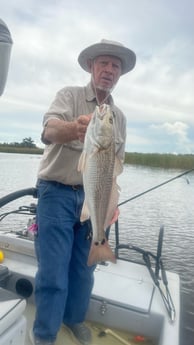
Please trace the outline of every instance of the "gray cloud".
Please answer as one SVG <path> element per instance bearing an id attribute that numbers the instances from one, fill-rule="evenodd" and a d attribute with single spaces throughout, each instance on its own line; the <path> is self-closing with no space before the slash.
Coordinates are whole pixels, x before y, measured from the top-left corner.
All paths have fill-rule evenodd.
<path id="1" fill-rule="evenodd" d="M 151 144 L 155 139 L 152 125 L 162 129 L 161 134 L 160 146 L 156 146 L 158 151 L 167 150 L 166 142 L 172 137 L 166 127 L 162 127 L 164 123 L 184 123 L 187 127 L 187 133 L 194 133 L 194 118 L 193 114 L 194 104 L 193 96 L 194 72 L 193 64 L 194 56 L 193 34 L 194 30 L 194 4 L 192 0 L 178 1 L 156 0 L 147 0 L 135 1 L 131 0 L 107 1 L 104 8 L 104 1 L 93 2 L 85 1 L 84 7 L 81 1 L 73 0 L 68 3 L 63 1 L 29 0 L 7 1 L 1 0 L 0 9 L 1 17 L 8 25 L 12 33 L 14 42 L 6 91 L 1 100 L 0 119 L 3 119 L 4 127 L 0 129 L 0 142 L 5 141 L 14 136 L 15 140 L 31 135 L 38 142 L 41 129 L 42 117 L 54 97 L 57 90 L 66 85 L 83 85 L 89 81 L 89 75 L 81 70 L 77 62 L 77 57 L 80 51 L 87 46 L 104 38 L 108 38 L 120 41 L 137 53 L 137 64 L 135 69 L 127 75 L 122 77 L 113 93 L 116 102 L 126 114 L 129 128 L 127 143 L 127 147 L 135 151 L 149 151 L 155 146 Z M 191 134 L 187 148 L 180 145 L 177 149 L 177 141 L 169 142 L 170 151 L 193 149 Z M 22 125 L 16 129 L 18 122 Z"/>

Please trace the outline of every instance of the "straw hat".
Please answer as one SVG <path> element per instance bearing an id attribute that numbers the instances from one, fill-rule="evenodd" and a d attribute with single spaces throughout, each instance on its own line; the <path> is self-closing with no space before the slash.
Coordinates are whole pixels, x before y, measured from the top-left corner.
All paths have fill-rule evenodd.
<path id="1" fill-rule="evenodd" d="M 89 61 L 92 60 L 98 56 L 104 55 L 108 55 L 116 57 L 120 59 L 122 64 L 122 73 L 120 74 L 124 74 L 128 72 L 134 68 L 136 61 L 136 56 L 134 52 L 118 42 L 106 40 L 107 39 L 102 39 L 100 43 L 97 43 L 88 47 L 82 51 L 78 57 L 78 61 L 80 65 L 85 71 L 90 72 Z"/>

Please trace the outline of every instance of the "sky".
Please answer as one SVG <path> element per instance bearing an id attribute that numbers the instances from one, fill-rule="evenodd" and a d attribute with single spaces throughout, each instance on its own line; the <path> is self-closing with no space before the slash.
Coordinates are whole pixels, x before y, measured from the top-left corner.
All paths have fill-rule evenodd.
<path id="1" fill-rule="evenodd" d="M 0 0 L 0 17 L 8 26 L 14 42 L 11 54 L 10 66 L 6 88 L 4 93 L 0 100 L 0 143 L 20 142 L 27 137 L 31 137 L 37 146 L 41 146 L 42 117 L 54 99 L 57 91 L 66 86 L 75 85 L 86 85 L 90 79 L 90 74 L 81 69 L 77 61 L 78 54 L 88 46 L 98 42 L 103 38 L 118 41 L 134 51 L 137 57 L 137 62 L 135 68 L 127 74 L 121 77 L 112 94 L 115 103 L 124 113 L 127 119 L 127 137 L 126 152 L 194 154 L 194 4 L 194 0 L 101 0 L 97 1 L 79 0 Z"/>

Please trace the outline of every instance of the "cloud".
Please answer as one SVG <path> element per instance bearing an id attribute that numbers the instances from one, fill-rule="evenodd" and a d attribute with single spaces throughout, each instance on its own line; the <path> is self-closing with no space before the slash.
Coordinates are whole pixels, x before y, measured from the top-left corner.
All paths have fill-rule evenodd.
<path id="1" fill-rule="evenodd" d="M 163 129 L 168 133 L 171 135 L 176 135 L 183 138 L 183 139 L 187 138 L 188 125 L 184 123 L 178 122 L 174 122 L 176 123 L 164 123 L 163 125 L 159 126 L 155 126 L 155 128 L 159 127 Z"/>
<path id="2" fill-rule="evenodd" d="M 161 139 L 159 145 L 155 137 L 156 130 L 151 125 L 159 126 L 163 123 L 173 124 L 177 122 L 184 123 L 188 126 L 187 133 L 189 140 L 190 149 L 193 149 L 192 138 L 194 123 L 193 111 L 194 107 L 193 89 L 194 73 L 193 63 L 194 57 L 194 47 L 193 40 L 194 22 L 193 18 L 194 4 L 192 0 L 186 0 L 182 2 L 162 0 L 141 0 L 141 5 L 133 0 L 107 1 L 105 11 L 103 1 L 93 2 L 86 0 L 84 8 L 81 1 L 74 0 L 70 2 L 46 0 L 13 0 L 9 2 L 1 0 L 0 7 L 1 16 L 9 26 L 14 41 L 6 90 L 1 100 L 0 119 L 3 118 L 4 128 L 0 130 L 0 142 L 14 136 L 15 140 L 21 140 L 32 133 L 25 133 L 33 127 L 33 139 L 37 141 L 40 133 L 43 114 L 48 108 L 58 90 L 66 85 L 84 85 L 89 81 L 90 75 L 84 72 L 77 63 L 77 56 L 83 48 L 103 38 L 118 40 L 136 52 L 137 56 L 137 63 L 135 69 L 121 78 L 113 93 L 116 104 L 122 109 L 126 116 L 129 128 L 127 142 L 134 151 L 167 150 L 183 149 L 184 145 L 177 147 L 178 134 L 173 136 L 165 129 L 160 129 Z M 21 130 L 15 128 L 15 123 L 21 123 Z"/>
<path id="3" fill-rule="evenodd" d="M 146 62 L 143 60 L 138 62 L 135 70 L 122 81 L 121 82 L 123 86 L 118 88 L 115 93 L 121 105 L 130 120 L 134 116 L 134 112 L 138 121 L 150 121 L 161 122 L 161 120 L 166 121 L 187 121 L 191 124 L 194 124 L 194 118 L 193 114 L 194 104 L 193 92 L 194 72 L 194 68 L 180 72 L 178 68 L 176 72 L 174 65 L 166 61 L 162 54 L 159 50 L 158 56 L 153 56 Z M 174 52 L 175 60 L 177 54 L 178 48 Z M 168 50 L 167 48 L 166 48 L 166 55 Z"/>
<path id="4" fill-rule="evenodd" d="M 149 127 L 155 131 L 157 136 L 162 136 L 164 137 L 166 133 L 168 135 L 167 136 L 171 137 L 174 142 L 176 143 L 176 147 L 179 148 L 178 152 L 181 152 L 192 153 L 194 149 L 194 143 L 189 136 L 189 126 L 185 123 L 179 122 L 171 123 L 167 122 L 159 125 L 152 125 Z"/>

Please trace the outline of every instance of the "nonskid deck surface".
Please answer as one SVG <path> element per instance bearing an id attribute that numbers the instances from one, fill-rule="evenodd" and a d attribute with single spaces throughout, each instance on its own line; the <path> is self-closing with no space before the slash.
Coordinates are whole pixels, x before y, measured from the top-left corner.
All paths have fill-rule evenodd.
<path id="1" fill-rule="evenodd" d="M 152 339 L 144 336 L 140 334 L 134 334 L 126 332 L 111 328 L 106 328 L 104 325 L 96 323 L 86 322 L 86 323 L 92 332 L 92 338 L 93 340 L 91 345 L 135 345 L 139 344 L 146 345 L 157 345 L 157 343 Z M 80 345 L 73 336 L 71 332 L 64 326 L 62 326 L 59 333 L 57 338 L 56 345 Z M 25 345 L 31 345 L 29 338 L 29 332 L 32 327 L 35 313 L 35 306 L 29 303 L 26 308 L 24 314 L 27 320 L 27 331 Z"/>

